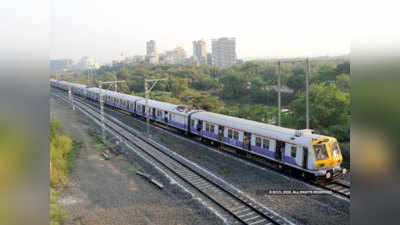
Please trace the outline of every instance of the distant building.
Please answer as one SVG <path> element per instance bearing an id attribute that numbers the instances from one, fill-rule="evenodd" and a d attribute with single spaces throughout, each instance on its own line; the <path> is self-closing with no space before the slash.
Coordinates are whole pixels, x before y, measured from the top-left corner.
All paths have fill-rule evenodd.
<path id="1" fill-rule="evenodd" d="M 156 44 L 157 43 L 153 40 L 149 40 L 151 41 L 146 42 L 146 55 L 149 56 L 153 56 L 157 55 Z"/>
<path id="2" fill-rule="evenodd" d="M 167 51 L 165 55 L 165 57 L 163 61 L 166 63 L 164 64 L 177 65 L 181 65 L 185 63 L 186 54 L 185 53 L 184 49 L 181 47 L 177 47 L 177 48 L 171 51 Z"/>
<path id="3" fill-rule="evenodd" d="M 235 64 L 237 59 L 236 52 L 236 47 L 235 38 L 230 38 L 222 37 L 224 38 L 214 39 L 212 41 L 212 61 L 213 65 L 222 66 L 230 66 Z"/>
<path id="4" fill-rule="evenodd" d="M 211 53 L 207 53 L 207 65 L 212 65 L 212 54 Z"/>
<path id="5" fill-rule="evenodd" d="M 83 57 L 82 56 L 78 64 L 76 65 L 77 69 L 86 70 L 90 68 L 91 69 L 96 69 L 100 68 L 100 65 L 98 63 L 97 64 L 93 58 L 86 56 Z"/>
<path id="6" fill-rule="evenodd" d="M 55 60 L 50 60 L 50 70 L 53 71 L 57 71 L 69 69 L 72 69 L 73 63 L 72 59 L 57 59 Z"/>
<path id="7" fill-rule="evenodd" d="M 146 63 L 154 65 L 159 64 L 159 57 L 157 53 L 156 44 L 157 43 L 153 40 L 149 40 L 151 41 L 146 42 L 146 54 L 145 61 Z"/>
<path id="8" fill-rule="evenodd" d="M 197 41 L 193 41 L 193 60 L 196 65 L 204 65 L 207 63 L 207 59 L 206 42 L 203 40 L 199 40 Z"/>

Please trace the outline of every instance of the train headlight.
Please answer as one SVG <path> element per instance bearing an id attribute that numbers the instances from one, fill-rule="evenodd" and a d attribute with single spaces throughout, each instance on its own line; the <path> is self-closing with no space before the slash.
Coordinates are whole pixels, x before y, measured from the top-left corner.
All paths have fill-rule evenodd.
<path id="1" fill-rule="evenodd" d="M 343 174 L 346 174 L 347 173 L 347 169 L 345 168 L 343 168 L 342 171 Z"/>
<path id="2" fill-rule="evenodd" d="M 327 178 L 325 179 L 330 179 L 332 175 L 331 176 L 331 172 L 326 172 L 325 177 Z"/>

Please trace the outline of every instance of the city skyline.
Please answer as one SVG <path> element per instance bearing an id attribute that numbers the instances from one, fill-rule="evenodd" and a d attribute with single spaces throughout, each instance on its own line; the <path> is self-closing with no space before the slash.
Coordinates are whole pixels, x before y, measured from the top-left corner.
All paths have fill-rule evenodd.
<path id="1" fill-rule="evenodd" d="M 350 50 L 350 37 L 352 32 L 350 27 L 348 10 L 341 3 L 322 3 L 315 1 L 312 8 L 307 7 L 301 3 L 295 2 L 280 2 L 276 3 L 254 2 L 250 4 L 243 4 L 227 1 L 221 1 L 215 2 L 206 0 L 192 9 L 189 4 L 174 0 L 166 2 L 150 1 L 136 3 L 117 0 L 112 2 L 101 0 L 92 5 L 90 1 L 82 1 L 72 0 L 65 2 L 58 2 L 51 5 L 52 12 L 51 27 L 51 59 L 64 58 L 71 58 L 76 61 L 82 56 L 90 56 L 100 63 L 107 63 L 119 58 L 122 51 L 126 55 L 146 55 L 146 49 L 145 43 L 149 40 L 156 40 L 159 52 L 165 52 L 180 46 L 189 54 L 193 52 L 192 41 L 203 39 L 207 42 L 207 52 L 211 52 L 211 39 L 223 37 L 235 37 L 237 45 L 237 58 L 305 57 L 348 54 Z M 331 10 L 326 11 L 327 4 Z M 228 6 L 230 10 L 223 10 Z"/>

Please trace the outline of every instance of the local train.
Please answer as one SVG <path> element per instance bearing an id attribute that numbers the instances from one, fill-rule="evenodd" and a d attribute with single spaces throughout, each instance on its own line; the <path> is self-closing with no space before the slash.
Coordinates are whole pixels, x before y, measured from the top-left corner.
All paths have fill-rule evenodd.
<path id="1" fill-rule="evenodd" d="M 190 108 L 184 105 L 177 105 L 154 100 L 148 100 L 148 109 L 146 109 L 144 98 L 101 89 L 95 87 L 87 88 L 85 85 L 50 79 L 50 86 L 66 91 L 71 90 L 72 94 L 78 95 L 89 99 L 98 102 L 100 98 L 100 91 L 104 100 L 104 104 L 114 107 L 136 116 L 144 118 L 149 110 L 151 121 L 156 122 L 183 132 L 191 136 L 197 136 L 204 140 L 211 142 L 216 143 L 220 146 L 227 147 L 234 150 L 234 153 L 242 155 L 249 155 L 258 158 L 264 159 L 282 169 L 294 171 L 305 177 L 321 178 L 330 180 L 346 173 L 346 169 L 341 167 L 343 158 L 337 140 L 333 137 L 324 136 L 312 133 L 312 130 L 297 130 L 253 121 Z"/>

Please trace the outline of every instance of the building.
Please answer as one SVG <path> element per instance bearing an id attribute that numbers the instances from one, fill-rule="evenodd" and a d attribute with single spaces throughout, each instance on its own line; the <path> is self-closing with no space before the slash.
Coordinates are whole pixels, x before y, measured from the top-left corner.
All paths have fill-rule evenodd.
<path id="1" fill-rule="evenodd" d="M 159 57 L 157 53 L 156 44 L 157 43 L 153 40 L 149 40 L 151 41 L 146 42 L 146 54 L 145 61 L 146 63 L 154 65 L 159 64 Z"/>
<path id="2" fill-rule="evenodd" d="M 153 40 L 149 40 L 151 41 L 146 42 L 146 55 L 149 56 L 153 56 L 157 55 L 156 42 Z"/>
<path id="3" fill-rule="evenodd" d="M 196 65 L 205 65 L 207 62 L 207 57 L 206 42 L 203 40 L 199 40 L 197 41 L 193 41 L 193 60 Z"/>
<path id="4" fill-rule="evenodd" d="M 235 64 L 237 59 L 236 52 L 236 47 L 235 38 L 230 38 L 222 37 L 224 38 L 214 39 L 212 41 L 212 61 L 213 65 L 220 66 L 230 66 Z"/>
<path id="5" fill-rule="evenodd" d="M 212 65 L 212 54 L 211 53 L 207 53 L 207 65 Z"/>
<path id="6" fill-rule="evenodd" d="M 83 57 L 82 56 L 78 64 L 76 65 L 77 69 L 85 70 L 90 69 L 96 69 L 100 68 L 100 65 L 98 63 L 97 64 L 93 58 L 86 56 Z"/>
<path id="7" fill-rule="evenodd" d="M 185 61 L 186 55 L 184 50 L 182 47 L 178 47 L 171 51 L 167 51 L 164 57 L 164 60 L 165 64 L 174 65 L 181 65 L 185 63 Z"/>
<path id="8" fill-rule="evenodd" d="M 52 71 L 56 71 L 72 69 L 73 63 L 72 59 L 56 59 L 54 60 L 50 60 L 50 70 Z"/>

